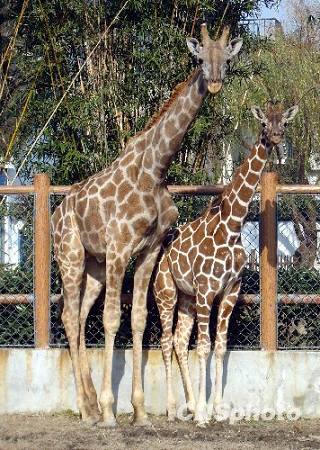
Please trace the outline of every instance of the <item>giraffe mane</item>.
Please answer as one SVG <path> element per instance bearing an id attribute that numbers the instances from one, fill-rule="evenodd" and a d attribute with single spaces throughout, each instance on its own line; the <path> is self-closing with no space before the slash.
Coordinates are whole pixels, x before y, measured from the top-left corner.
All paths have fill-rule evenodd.
<path id="1" fill-rule="evenodd" d="M 221 192 L 212 196 L 209 202 L 204 209 L 200 215 L 200 216 L 204 216 L 211 212 L 215 207 L 219 207 L 222 201 L 222 196 L 224 192 L 225 191 Z"/>
<path id="2" fill-rule="evenodd" d="M 245 162 L 247 158 L 246 156 L 234 173 L 230 182 L 226 186 L 223 191 L 221 195 L 222 196 L 221 203 L 222 205 L 222 200 L 230 195 L 233 188 L 233 185 L 236 179 L 237 178 L 239 177 L 242 167 Z"/>
<path id="3" fill-rule="evenodd" d="M 231 193 L 233 187 L 233 183 L 235 179 L 239 176 L 241 170 L 242 162 L 241 164 L 236 170 L 233 175 L 231 180 L 228 184 L 224 189 L 221 195 L 222 195 L 222 199 L 229 196 Z"/>
<path id="4" fill-rule="evenodd" d="M 135 134 L 128 142 L 129 142 L 147 131 L 153 126 L 158 123 L 163 116 L 172 106 L 177 100 L 183 90 L 186 86 L 191 85 L 198 76 L 201 70 L 198 66 L 192 73 L 191 73 L 187 79 L 177 85 L 172 92 L 171 96 L 164 102 L 158 111 L 153 114 L 146 124 L 144 128 Z"/>

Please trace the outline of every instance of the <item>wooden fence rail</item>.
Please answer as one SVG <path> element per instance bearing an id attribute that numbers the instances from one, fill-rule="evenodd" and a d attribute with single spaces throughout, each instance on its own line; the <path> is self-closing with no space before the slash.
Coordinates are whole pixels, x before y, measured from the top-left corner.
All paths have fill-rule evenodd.
<path id="1" fill-rule="evenodd" d="M 310 295 L 302 296 L 281 294 L 277 299 L 277 220 L 276 205 L 278 193 L 303 194 L 320 194 L 320 186 L 300 185 L 279 185 L 276 173 L 266 173 L 262 175 L 261 185 L 257 188 L 261 195 L 260 234 L 260 255 L 259 259 L 261 290 L 260 294 L 261 314 L 261 346 L 263 350 L 274 351 L 277 347 L 277 302 L 288 304 L 305 303 L 320 303 L 320 295 Z M 49 319 L 50 303 L 58 301 L 59 295 L 50 295 L 50 194 L 65 194 L 69 192 L 71 186 L 52 186 L 47 174 L 39 174 L 34 177 L 34 184 L 26 186 L 0 186 L 0 195 L 13 194 L 35 194 L 34 237 L 34 293 L 4 294 L 0 294 L 0 304 L 21 304 L 34 303 L 35 327 L 35 348 L 49 348 Z M 188 186 L 168 186 L 169 191 L 173 194 L 202 195 L 210 195 L 222 193 L 224 185 Z M 248 304 L 258 302 L 260 297 L 255 294 L 248 294 L 239 296 L 239 302 Z M 131 302 L 131 295 L 124 295 L 122 301 L 127 304 Z"/>

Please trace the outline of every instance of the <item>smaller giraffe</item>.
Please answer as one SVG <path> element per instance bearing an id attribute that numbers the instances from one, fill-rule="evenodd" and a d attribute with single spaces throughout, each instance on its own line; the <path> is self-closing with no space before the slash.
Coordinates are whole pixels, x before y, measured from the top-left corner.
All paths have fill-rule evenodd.
<path id="1" fill-rule="evenodd" d="M 165 248 L 157 270 L 154 286 L 154 292 L 160 315 L 163 330 L 161 343 L 167 378 L 167 406 L 168 420 L 175 420 L 176 409 L 172 386 L 172 352 L 173 346 L 177 355 L 185 392 L 188 410 L 194 414 L 195 421 L 202 427 L 208 422 L 206 398 L 206 364 L 211 345 L 209 331 L 209 322 L 213 301 L 220 301 L 218 312 L 215 346 L 215 362 L 216 368 L 214 402 L 215 412 L 222 400 L 222 378 L 223 360 L 226 349 L 228 323 L 239 293 L 241 282 L 241 274 L 246 262 L 246 255 L 241 242 L 241 230 L 263 169 L 273 148 L 278 146 L 283 138 L 285 127 L 298 111 L 297 105 L 284 112 L 281 104 L 269 102 L 265 115 L 259 107 L 252 108 L 253 115 L 262 123 L 262 132 L 258 144 L 254 146 L 250 153 L 235 174 L 232 181 L 224 190 L 218 201 L 212 201 L 202 215 L 193 221 L 179 227 L 177 237 Z M 197 347 L 200 369 L 199 399 L 195 402 L 188 365 L 188 345 L 195 317 L 197 317 L 198 338 Z M 174 335 L 172 331 L 174 311 L 178 303 L 178 319 Z"/>

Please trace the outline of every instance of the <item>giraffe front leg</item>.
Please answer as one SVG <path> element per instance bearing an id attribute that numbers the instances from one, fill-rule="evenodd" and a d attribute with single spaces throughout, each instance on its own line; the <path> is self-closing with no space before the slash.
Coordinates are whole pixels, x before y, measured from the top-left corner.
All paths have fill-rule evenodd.
<path id="1" fill-rule="evenodd" d="M 174 421 L 176 417 L 176 403 L 172 383 L 172 361 L 173 339 L 172 329 L 175 306 L 177 301 L 177 289 L 169 269 L 167 258 L 165 252 L 161 258 L 155 279 L 154 286 L 154 296 L 159 312 L 162 327 L 161 346 L 166 373 L 167 389 L 167 411 L 168 421 Z"/>
<path id="2" fill-rule="evenodd" d="M 146 323 L 147 311 L 147 307 L 146 303 L 149 283 L 151 276 L 160 249 L 160 245 L 151 250 L 140 255 L 137 261 L 136 269 L 134 279 L 134 288 L 131 321 L 133 337 L 133 366 L 132 389 L 132 396 L 131 400 L 134 410 L 134 415 L 133 424 L 143 426 L 150 424 L 145 411 L 144 400 L 144 396 L 142 384 L 142 341 Z"/>
<path id="3" fill-rule="evenodd" d="M 217 322 L 216 338 L 215 343 L 215 390 L 213 404 L 213 417 L 215 416 L 222 401 L 222 389 L 223 367 L 223 363 L 227 345 L 227 336 L 229 321 L 234 307 L 237 301 L 242 279 L 238 279 L 224 295 L 219 306 Z"/>
<path id="4" fill-rule="evenodd" d="M 122 286 L 124 275 L 131 253 L 125 245 L 114 241 L 113 243 L 108 246 L 106 257 L 106 294 L 103 315 L 103 320 L 105 335 L 104 368 L 101 392 L 100 397 L 100 406 L 102 411 L 103 421 L 98 424 L 101 427 L 113 427 L 117 425 L 113 411 L 114 396 L 112 390 L 112 368 L 114 344 L 115 335 L 119 328 L 121 311 L 120 306 L 120 299 Z M 115 253 L 118 256 L 114 258 Z"/>
<path id="5" fill-rule="evenodd" d="M 209 421 L 206 398 L 206 369 L 208 356 L 211 348 L 211 343 L 209 329 L 209 325 L 212 302 L 215 293 L 209 292 L 209 286 L 206 292 L 198 292 L 196 301 L 198 305 L 196 305 L 198 328 L 198 336 L 197 351 L 200 371 L 199 376 L 199 396 L 196 405 L 195 416 L 195 420 L 200 427 L 205 427 Z"/>

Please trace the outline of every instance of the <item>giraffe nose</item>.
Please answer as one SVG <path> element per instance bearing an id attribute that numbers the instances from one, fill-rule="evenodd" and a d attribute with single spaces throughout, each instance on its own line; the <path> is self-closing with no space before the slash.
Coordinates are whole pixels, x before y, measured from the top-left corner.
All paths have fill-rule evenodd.
<path id="1" fill-rule="evenodd" d="M 219 74 L 215 75 L 217 76 L 212 77 L 211 82 L 211 83 L 218 84 L 220 83 L 221 85 L 222 81 L 222 80 Z"/>

